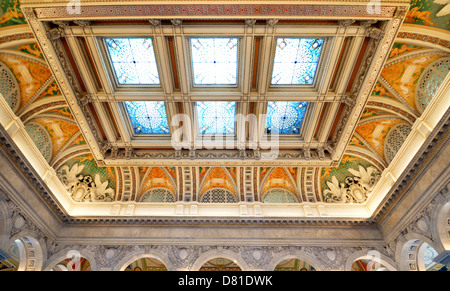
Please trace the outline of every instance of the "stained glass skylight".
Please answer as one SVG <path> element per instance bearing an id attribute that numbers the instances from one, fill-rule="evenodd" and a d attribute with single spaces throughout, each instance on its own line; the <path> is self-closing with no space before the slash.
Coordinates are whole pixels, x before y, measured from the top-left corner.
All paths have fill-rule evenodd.
<path id="1" fill-rule="evenodd" d="M 272 134 L 299 134 L 306 110 L 307 102 L 280 102 L 268 102 L 267 112 L 266 119 L 266 132 Z"/>
<path id="2" fill-rule="evenodd" d="M 124 104 L 128 114 L 135 134 L 170 134 L 168 123 L 167 115 L 164 102 L 162 101 L 125 101 Z"/>
<path id="3" fill-rule="evenodd" d="M 159 85 L 160 81 L 158 72 L 152 40 L 151 38 L 113 38 L 115 39 L 105 38 L 106 45 L 112 64 L 113 69 L 115 73 L 118 84 L 125 85 L 131 84 L 138 85 Z"/>
<path id="4" fill-rule="evenodd" d="M 323 45 L 325 39 L 308 39 L 286 38 L 278 38 L 276 48 L 274 60 L 271 84 L 274 85 L 309 85 L 314 83 L 315 76 Z"/>
<path id="5" fill-rule="evenodd" d="M 199 128 L 199 132 L 203 134 L 231 134 L 235 132 L 235 116 L 236 104 L 235 102 L 217 101 L 207 101 L 203 102 L 196 102 L 198 124 Z"/>
<path id="6" fill-rule="evenodd" d="M 194 85 L 237 85 L 238 44 L 238 38 L 191 38 L 190 42 L 193 78 Z"/>

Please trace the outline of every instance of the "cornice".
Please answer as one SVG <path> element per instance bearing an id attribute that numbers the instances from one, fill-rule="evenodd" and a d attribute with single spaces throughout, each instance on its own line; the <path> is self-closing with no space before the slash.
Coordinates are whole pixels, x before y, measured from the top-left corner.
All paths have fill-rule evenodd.
<path id="1" fill-rule="evenodd" d="M 408 190 L 412 189 L 430 166 L 436 158 L 438 158 L 440 152 L 446 145 L 450 138 L 449 134 L 450 116 L 450 109 L 447 109 L 446 113 L 427 139 L 423 144 L 420 149 L 410 162 L 408 166 L 388 193 L 383 201 L 372 216 L 373 220 L 379 222 L 389 215 L 389 210 L 393 209 L 396 204 L 408 193 Z"/>

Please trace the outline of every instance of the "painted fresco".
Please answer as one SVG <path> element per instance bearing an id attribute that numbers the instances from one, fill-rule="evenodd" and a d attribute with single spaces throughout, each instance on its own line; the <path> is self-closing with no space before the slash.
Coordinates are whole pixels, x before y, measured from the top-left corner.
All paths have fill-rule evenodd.
<path id="1" fill-rule="evenodd" d="M 241 269 L 237 264 L 230 260 L 225 258 L 216 258 L 210 260 L 203 265 L 200 269 L 200 271 L 241 271 Z"/>
<path id="2" fill-rule="evenodd" d="M 43 126 L 47 130 L 50 135 L 52 143 L 52 150 L 53 148 L 52 156 L 52 160 L 56 155 L 70 139 L 74 135 L 80 131 L 77 125 L 73 123 L 65 121 L 55 118 L 37 118 L 32 121 Z"/>
<path id="3" fill-rule="evenodd" d="M 404 123 L 404 121 L 397 119 L 387 119 L 383 120 L 378 120 L 367 123 L 360 125 L 356 128 L 356 132 L 361 135 L 380 156 L 384 158 L 384 145 L 387 134 L 392 127 L 400 123 Z"/>
<path id="4" fill-rule="evenodd" d="M 448 12 L 448 1 L 446 4 L 444 1 L 422 0 L 412 0 L 411 3 L 410 9 L 406 16 L 404 23 L 411 24 L 428 26 L 431 27 L 446 30 L 450 30 L 450 14 L 444 15 L 446 10 Z"/>
<path id="5" fill-rule="evenodd" d="M 399 56 L 404 54 L 405 53 L 422 49 L 424 48 L 418 46 L 409 44 L 401 43 L 394 43 L 388 58 L 391 58 Z"/>
<path id="6" fill-rule="evenodd" d="M 383 69 L 381 75 L 411 107 L 417 110 L 415 102 L 415 91 L 416 85 L 422 73 L 429 64 L 436 60 L 445 56 L 442 54 L 432 54 L 419 56 L 406 59 L 401 62 L 395 63 Z"/>
<path id="7" fill-rule="evenodd" d="M 274 271 L 316 271 L 316 269 L 312 266 L 304 261 L 297 259 L 286 259 L 281 262 L 275 267 Z"/>
<path id="8" fill-rule="evenodd" d="M 17 80 L 20 87 L 20 91 L 21 99 L 20 101 L 19 110 L 25 106 L 34 96 L 45 83 L 52 75 L 50 70 L 45 66 L 40 63 L 32 61 L 24 57 L 20 57 L 15 55 L 4 54 L 0 54 L 0 61 L 10 68 Z"/>
<path id="9" fill-rule="evenodd" d="M 167 269 L 165 265 L 160 261 L 154 258 L 150 258 L 146 257 L 148 258 L 142 258 L 135 261 L 126 267 L 124 271 L 167 271 Z"/>
<path id="10" fill-rule="evenodd" d="M 13 47 L 7 48 L 10 50 L 18 51 L 26 53 L 39 58 L 44 59 L 43 53 L 41 51 L 38 44 L 36 43 L 27 43 L 29 44 L 25 44 Z"/>
<path id="11" fill-rule="evenodd" d="M 267 178 L 262 188 L 261 194 L 263 194 L 269 190 L 273 188 L 278 188 L 285 189 L 294 194 L 297 194 L 296 188 L 294 186 L 291 180 L 291 177 L 286 173 L 285 169 L 281 167 L 278 167 L 273 169 L 273 170 Z"/>
<path id="12" fill-rule="evenodd" d="M 26 24 L 27 23 L 23 14 L 20 8 L 19 0 L 3 0 L 1 1 L 0 10 L 0 27 L 4 27 L 14 25 Z"/>
<path id="13" fill-rule="evenodd" d="M 141 187 L 140 195 L 144 194 L 145 193 L 149 190 L 153 188 L 165 188 L 169 190 L 173 193 L 176 193 L 174 186 L 169 177 L 163 169 L 159 167 L 153 167 L 145 178 L 145 179 L 142 184 L 142 189 Z"/>
<path id="14" fill-rule="evenodd" d="M 208 176 L 206 177 L 201 190 L 201 194 L 202 194 L 211 189 L 216 188 L 222 188 L 227 190 L 236 195 L 236 190 L 234 187 L 234 181 L 232 181 L 223 168 L 219 167 L 214 167 L 210 172 Z"/>
<path id="15" fill-rule="evenodd" d="M 377 82 L 371 94 L 373 96 L 377 96 L 390 98 L 395 99 L 394 95 L 388 91 L 386 87 L 379 82 Z"/>

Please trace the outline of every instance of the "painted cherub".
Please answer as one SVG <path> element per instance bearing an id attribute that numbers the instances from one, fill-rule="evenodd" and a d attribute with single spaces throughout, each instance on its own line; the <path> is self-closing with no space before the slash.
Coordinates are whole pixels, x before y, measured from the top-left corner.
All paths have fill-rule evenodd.
<path id="1" fill-rule="evenodd" d="M 18 2 L 16 2 L 13 8 L 9 7 L 8 6 L 8 11 L 3 14 L 0 18 L 0 24 L 2 24 L 14 19 L 20 19 L 24 17 L 23 13 L 21 11 L 18 7 Z"/>

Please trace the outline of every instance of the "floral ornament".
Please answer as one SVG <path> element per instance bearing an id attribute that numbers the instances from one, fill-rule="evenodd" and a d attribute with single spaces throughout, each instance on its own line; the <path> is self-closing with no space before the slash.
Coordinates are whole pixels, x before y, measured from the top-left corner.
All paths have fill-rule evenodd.
<path id="1" fill-rule="evenodd" d="M 83 176 L 78 174 L 84 169 L 84 165 L 74 164 L 71 169 L 66 165 L 62 166 L 60 171 L 58 172 L 58 176 L 62 182 L 63 182 L 70 194 L 72 199 L 77 202 L 110 202 L 114 200 L 114 191 L 112 188 L 108 188 L 108 180 L 102 183 L 99 174 L 96 175 L 94 180 L 90 175 Z"/>
<path id="2" fill-rule="evenodd" d="M 336 177 L 332 175 L 331 182 L 327 181 L 328 189 L 324 189 L 324 198 L 326 202 L 356 203 L 361 203 L 365 201 L 380 177 L 379 171 L 375 168 L 370 166 L 365 170 L 360 164 L 358 170 L 350 169 L 348 171 L 355 176 L 349 176 L 340 184 Z"/>

